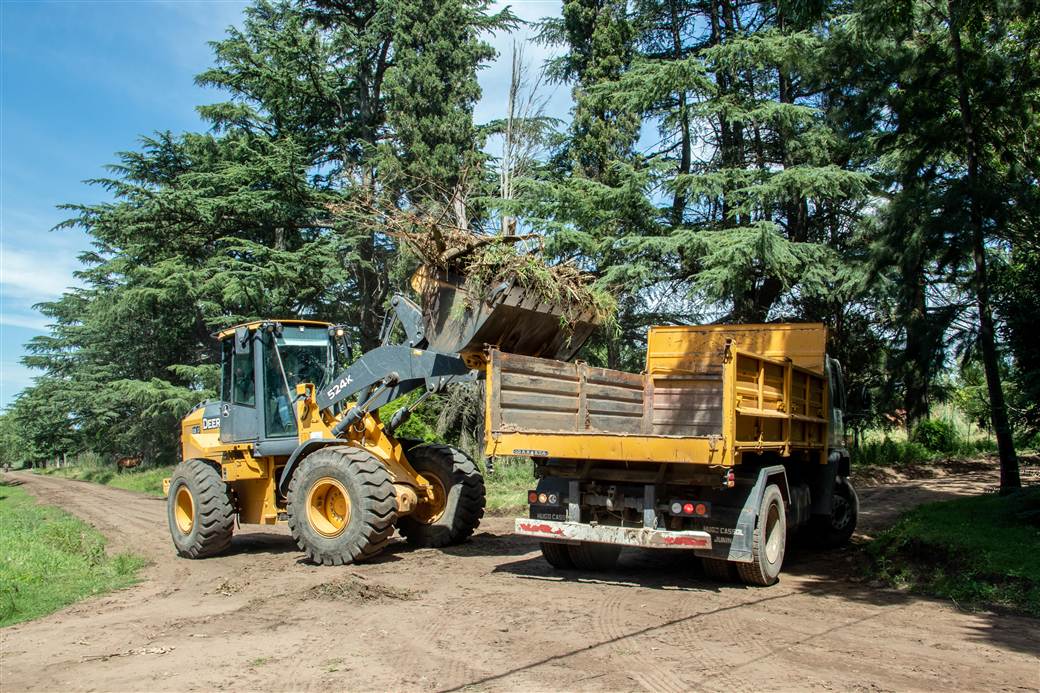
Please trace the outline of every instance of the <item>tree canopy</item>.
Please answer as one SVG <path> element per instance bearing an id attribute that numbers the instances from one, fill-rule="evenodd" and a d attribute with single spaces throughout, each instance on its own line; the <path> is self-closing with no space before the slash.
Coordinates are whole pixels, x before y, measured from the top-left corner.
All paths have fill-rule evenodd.
<path id="1" fill-rule="evenodd" d="M 1029 331 L 1037 294 L 1040 149 L 1040 12 L 1027 0 L 752 2 L 748 0 L 564 0 L 561 14 L 539 24 L 539 40 L 556 47 L 544 75 L 571 90 L 572 110 L 565 124 L 510 105 L 509 122 L 475 123 L 479 71 L 496 58 L 488 37 L 518 26 L 510 10 L 493 11 L 485 0 L 260 0 L 246 8 L 242 23 L 212 45 L 214 61 L 196 80 L 227 95 L 224 101 L 198 106 L 208 132 L 154 133 L 117 158 L 99 185 L 111 198 L 102 204 L 68 206 L 68 227 L 84 228 L 93 243 L 78 274 L 83 286 L 39 307 L 54 327 L 29 343 L 26 362 L 40 373 L 4 419 L 17 423 L 27 458 L 43 458 L 80 450 L 173 459 L 178 417 L 215 388 L 215 330 L 251 318 L 286 316 L 319 318 L 349 324 L 359 349 L 374 347 L 390 293 L 403 287 L 413 262 L 371 208 L 440 214 L 460 228 L 504 228 L 506 219 L 539 238 L 547 257 L 579 267 L 618 299 L 617 329 L 591 341 L 584 358 L 613 367 L 639 368 L 646 326 L 659 323 L 823 321 L 830 327 L 830 352 L 844 363 L 851 393 L 871 392 L 870 415 L 904 410 L 911 426 L 946 396 L 950 374 L 971 389 L 971 415 L 997 433 L 1006 488 L 1017 483 L 1012 433 L 1040 429 L 1040 355 Z M 490 154 L 489 135 L 527 136 L 523 166 Z"/>

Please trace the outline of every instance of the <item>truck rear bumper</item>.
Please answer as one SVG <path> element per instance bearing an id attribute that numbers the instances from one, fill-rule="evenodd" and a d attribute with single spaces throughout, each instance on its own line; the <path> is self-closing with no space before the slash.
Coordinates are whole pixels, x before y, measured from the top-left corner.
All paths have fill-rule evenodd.
<path id="1" fill-rule="evenodd" d="M 712 540 L 709 533 L 700 531 L 672 531 L 641 528 L 629 528 L 572 522 L 519 518 L 515 522 L 515 534 L 534 537 L 548 541 L 573 542 L 589 542 L 649 548 L 661 548 L 707 550 L 712 549 Z"/>

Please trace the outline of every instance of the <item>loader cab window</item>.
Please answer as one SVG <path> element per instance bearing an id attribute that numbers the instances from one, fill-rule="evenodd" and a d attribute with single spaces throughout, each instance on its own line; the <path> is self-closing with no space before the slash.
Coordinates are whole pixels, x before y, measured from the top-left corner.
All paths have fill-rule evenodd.
<path id="1" fill-rule="evenodd" d="M 267 435 L 272 437 L 296 435 L 297 431 L 294 402 L 296 395 L 295 387 L 301 383 L 312 383 L 319 388 L 331 378 L 334 365 L 334 356 L 326 329 L 287 325 L 280 336 L 266 336 L 264 360 L 265 392 L 266 396 L 265 411 Z"/>
<path id="2" fill-rule="evenodd" d="M 254 340 L 250 339 L 248 353 L 242 354 L 232 353 L 233 374 L 232 378 L 233 400 L 234 404 L 246 406 L 255 406 Z M 233 337 L 231 341 L 233 351 Z"/>
<path id="3" fill-rule="evenodd" d="M 232 398 L 232 393 L 231 386 L 233 369 L 232 365 L 233 343 L 233 339 L 225 339 L 221 344 L 221 382 L 220 399 L 224 402 L 230 402 Z"/>

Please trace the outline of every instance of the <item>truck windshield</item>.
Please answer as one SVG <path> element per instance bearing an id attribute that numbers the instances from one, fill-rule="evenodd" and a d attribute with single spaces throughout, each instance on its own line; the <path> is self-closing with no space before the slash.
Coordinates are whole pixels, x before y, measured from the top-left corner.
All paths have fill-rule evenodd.
<path id="1" fill-rule="evenodd" d="M 278 354 L 273 347 L 266 348 L 265 361 L 266 421 L 268 436 L 296 435 L 296 426 L 292 401 L 295 397 L 295 386 L 301 383 L 312 383 L 320 387 L 333 377 L 334 357 L 327 330 L 323 328 L 311 328 L 288 325 L 276 339 Z M 285 379 L 283 378 L 278 359 L 280 353 Z M 285 391 L 286 380 L 290 391 Z"/>

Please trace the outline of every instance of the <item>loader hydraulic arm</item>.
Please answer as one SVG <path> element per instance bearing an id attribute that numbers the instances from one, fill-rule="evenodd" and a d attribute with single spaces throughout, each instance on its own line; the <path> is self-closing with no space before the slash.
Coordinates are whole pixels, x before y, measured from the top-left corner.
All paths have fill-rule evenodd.
<path id="1" fill-rule="evenodd" d="M 403 295 L 395 295 L 391 302 L 392 312 L 388 314 L 381 331 L 382 345 L 364 354 L 346 369 L 335 376 L 331 383 L 317 393 L 316 401 L 319 409 L 327 409 L 356 395 L 358 401 L 342 418 L 332 430 L 337 435 L 364 417 L 367 412 L 380 407 L 410 392 L 423 387 L 430 393 L 442 391 L 449 383 L 472 379 L 477 376 L 457 353 L 443 353 L 425 349 L 427 345 L 420 308 Z M 396 322 L 400 322 L 406 336 L 404 344 L 390 344 Z"/>

